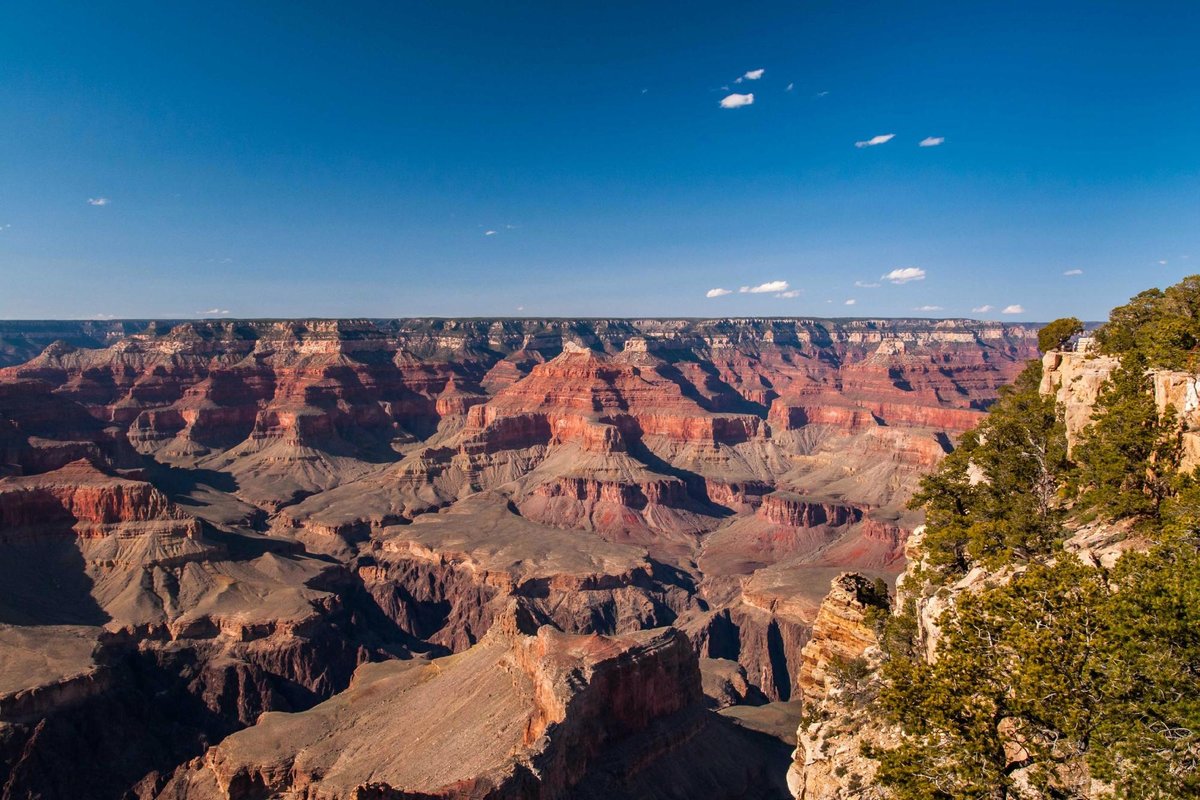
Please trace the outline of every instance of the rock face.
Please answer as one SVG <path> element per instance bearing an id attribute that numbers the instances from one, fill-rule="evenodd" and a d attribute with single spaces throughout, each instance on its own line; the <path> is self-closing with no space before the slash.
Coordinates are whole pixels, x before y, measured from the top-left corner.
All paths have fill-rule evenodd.
<path id="1" fill-rule="evenodd" d="M 1153 381 L 1156 406 L 1160 414 L 1165 414 L 1169 408 L 1174 410 L 1181 428 L 1181 471 L 1190 472 L 1200 465 L 1200 375 L 1187 372 L 1161 371 L 1154 372 Z"/>
<path id="2" fill-rule="evenodd" d="M 7 796 L 263 796 L 271 791 L 318 796 L 580 797 L 771 796 L 784 771 L 763 761 L 773 751 L 708 706 L 806 698 L 835 651 L 836 625 L 820 603 L 830 580 L 851 568 L 890 578 L 902 569 L 906 536 L 920 520 L 903 506 L 912 490 L 1035 352 L 1033 329 L 969 321 L 761 319 L 754 320 L 338 320 L 0 324 L 0 782 Z M 368 755 L 385 734 L 400 759 L 374 778 L 360 760 L 330 761 L 315 732 L 326 730 L 343 753 Z M 364 699 L 378 697 L 409 723 L 392 730 Z M 519 739 L 488 738 L 488 718 Z M 265 748 L 275 731 L 295 748 Z M 440 717 L 461 694 L 458 717 Z M 445 755 L 420 749 L 447 741 Z M 412 752 L 430 768 L 418 776 Z"/>
<path id="3" fill-rule="evenodd" d="M 1051 351 L 1044 356 L 1041 392 L 1047 395 L 1053 394 L 1064 409 L 1069 447 L 1073 446 L 1082 430 L 1090 423 L 1094 404 L 1104 383 L 1119 363 L 1117 358 L 1088 352 Z M 1166 370 L 1154 370 L 1151 375 L 1156 406 L 1159 414 L 1165 414 L 1169 408 L 1174 410 L 1181 429 L 1181 470 L 1190 472 L 1200 465 L 1200 376 L 1189 372 Z"/>
<path id="4" fill-rule="evenodd" d="M 813 627 L 812 635 L 802 651 L 798 682 L 805 703 L 817 703 L 827 695 L 827 683 L 831 670 L 844 669 L 847 664 L 862 657 L 867 650 L 877 645 L 877 634 L 868 613 L 873 609 L 879 615 L 890 612 L 890 602 L 885 586 L 880 586 L 861 574 L 843 573 L 833 580 L 828 594 L 822 602 Z"/>
<path id="5" fill-rule="evenodd" d="M 1098 355 L 1088 352 L 1074 352 L 1052 351 L 1043 356 L 1043 375 L 1040 390 L 1043 395 L 1054 395 L 1055 399 L 1063 408 L 1069 450 L 1074 447 L 1082 430 L 1090 424 L 1095 402 L 1103 385 L 1118 364 L 1116 357 Z"/>
<path id="6" fill-rule="evenodd" d="M 887 590 L 859 573 L 843 573 L 834 579 L 818 613 L 810 639 L 802 651 L 798 683 L 804 699 L 805 717 L 797 732 L 797 747 L 788 774 L 788 785 L 794 797 L 815 800 L 856 797 L 870 785 L 875 765 L 860 754 L 864 742 L 880 743 L 879 722 L 866 719 L 853 693 L 864 689 L 855 683 L 869 680 L 880 659 L 876 630 L 872 614 L 885 615 L 891 611 Z"/>

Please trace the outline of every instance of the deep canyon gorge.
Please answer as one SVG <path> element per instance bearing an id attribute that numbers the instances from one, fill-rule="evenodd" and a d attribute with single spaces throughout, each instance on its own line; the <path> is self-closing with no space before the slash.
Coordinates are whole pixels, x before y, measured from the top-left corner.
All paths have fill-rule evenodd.
<path id="1" fill-rule="evenodd" d="M 791 797 L 785 782 L 804 693 L 813 691 L 832 653 L 858 636 L 853 621 L 873 589 L 844 572 L 895 582 L 920 513 L 905 507 L 912 494 L 1038 351 L 1036 327 L 960 320 L 763 319 L 450 319 L 0 323 L 0 782 L 2 797 L 205 798 L 410 798 Z"/>

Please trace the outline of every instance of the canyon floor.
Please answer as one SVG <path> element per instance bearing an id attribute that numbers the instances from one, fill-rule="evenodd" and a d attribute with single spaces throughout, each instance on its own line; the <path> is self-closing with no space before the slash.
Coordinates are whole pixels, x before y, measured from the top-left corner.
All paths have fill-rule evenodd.
<path id="1" fill-rule="evenodd" d="M 0 798 L 576 798 L 791 797 L 784 783 L 797 728 L 801 654 L 831 580 L 849 569 L 891 581 L 903 568 L 905 539 L 920 520 L 905 504 L 915 488 L 1036 352 L 1036 328 L 961 320 L 422 320 L 0 322 Z"/>

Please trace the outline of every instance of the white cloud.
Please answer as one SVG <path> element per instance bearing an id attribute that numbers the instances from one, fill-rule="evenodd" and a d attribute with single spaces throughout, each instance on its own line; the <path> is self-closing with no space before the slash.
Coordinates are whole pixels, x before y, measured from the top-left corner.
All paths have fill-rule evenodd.
<path id="1" fill-rule="evenodd" d="M 860 280 L 856 280 L 854 283 L 854 286 L 860 288 L 877 288 L 882 285 L 878 282 L 868 282 Z"/>
<path id="2" fill-rule="evenodd" d="M 732 93 L 721 100 L 719 104 L 721 108 L 732 109 L 751 105 L 754 101 L 754 97 L 753 93 L 742 94 L 736 93 Z"/>
<path id="3" fill-rule="evenodd" d="M 920 312 L 930 312 L 943 310 L 943 307 L 936 305 L 924 305 L 917 307 L 913 310 Z"/>
<path id="4" fill-rule="evenodd" d="M 786 280 L 777 280 L 763 283 L 757 286 L 742 286 L 738 291 L 742 293 L 777 293 L 789 291 L 790 286 Z"/>
<path id="5" fill-rule="evenodd" d="M 912 281 L 924 280 L 927 272 L 923 269 L 915 267 L 909 267 L 894 269 L 880 278 L 886 280 L 894 284 L 903 284 Z"/>
<path id="6" fill-rule="evenodd" d="M 877 135 L 868 140 L 855 142 L 855 146 L 858 148 L 872 147 L 886 143 L 892 139 L 896 134 L 890 134 Z"/>
<path id="7" fill-rule="evenodd" d="M 1165 260 L 1159 260 L 1158 263 L 1160 265 L 1167 265 L 1169 261 Z"/>
<path id="8" fill-rule="evenodd" d="M 919 147 L 934 147 L 943 144 L 945 140 L 944 137 L 934 137 L 930 136 L 925 138 L 919 143 Z"/>
<path id="9" fill-rule="evenodd" d="M 855 304 L 857 303 L 856 299 L 851 298 L 853 299 L 847 299 L 844 303 L 844 305 L 849 306 L 857 305 Z"/>
<path id="10" fill-rule="evenodd" d="M 105 197 L 97 197 L 93 198 L 88 198 L 87 203 L 93 206 L 105 206 L 109 204 L 110 200 Z"/>
<path id="11" fill-rule="evenodd" d="M 784 90 L 785 92 L 789 92 L 793 91 L 794 87 L 794 82 L 789 82 L 785 88 Z"/>
<path id="12" fill-rule="evenodd" d="M 496 235 L 497 231 L 495 230 L 488 230 L 483 234 L 486 236 L 491 236 Z"/>
<path id="13" fill-rule="evenodd" d="M 228 309 L 213 308 L 208 310 L 193 312 L 198 316 L 221 316 L 231 314 Z"/>
<path id="14" fill-rule="evenodd" d="M 1013 314 L 1022 314 L 1026 312 L 1021 304 L 1011 304 L 1002 309 L 1002 314 L 1012 315 Z"/>
<path id="15" fill-rule="evenodd" d="M 762 68 L 748 71 L 741 77 L 747 80 L 758 80 L 762 78 L 766 70 Z"/>
<path id="16" fill-rule="evenodd" d="M 776 297 L 783 298 L 794 298 L 800 296 L 801 292 L 800 290 L 787 290 L 789 291 L 784 291 L 776 295 Z"/>
<path id="17" fill-rule="evenodd" d="M 829 95 L 829 91 L 821 91 L 816 94 L 816 97 L 820 98 Z"/>
<path id="18" fill-rule="evenodd" d="M 991 312 L 995 307 L 989 304 L 985 304 L 980 306 L 972 308 L 972 313 L 986 313 Z"/>
<path id="19" fill-rule="evenodd" d="M 731 294 L 732 290 L 721 288 L 714 288 L 707 291 L 705 296 L 708 298 L 715 298 Z"/>
<path id="20" fill-rule="evenodd" d="M 111 320 L 116 318 L 116 315 L 104 313 L 99 313 L 92 315 L 92 319 L 99 320 Z"/>
<path id="21" fill-rule="evenodd" d="M 1069 269 L 1062 274 L 1065 276 L 1077 276 L 1083 274 L 1083 269 Z"/>

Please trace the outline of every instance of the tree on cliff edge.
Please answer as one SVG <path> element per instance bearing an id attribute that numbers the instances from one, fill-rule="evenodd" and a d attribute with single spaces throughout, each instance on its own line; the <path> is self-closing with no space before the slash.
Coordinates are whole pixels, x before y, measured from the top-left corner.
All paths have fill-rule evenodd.
<path id="1" fill-rule="evenodd" d="M 1055 320 L 1038 331 L 1038 347 L 1043 353 L 1062 348 L 1072 337 L 1082 332 L 1084 328 L 1083 323 L 1075 317 L 1068 317 Z"/>

